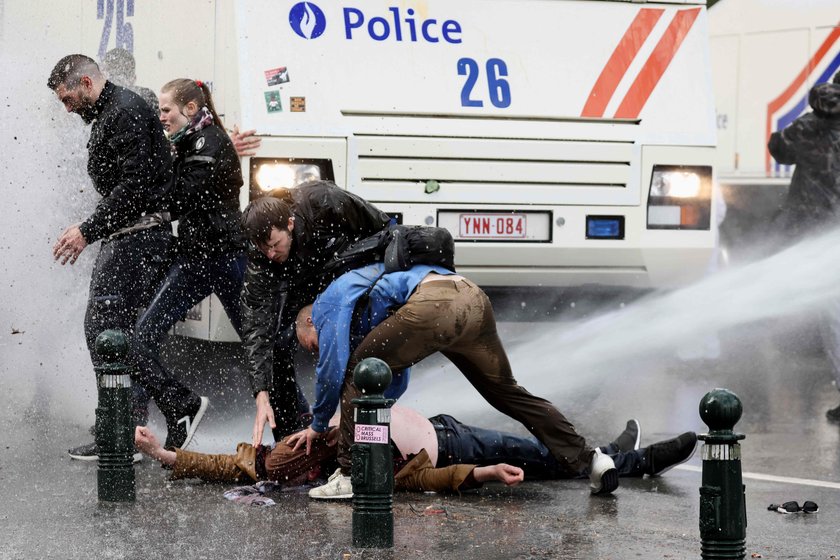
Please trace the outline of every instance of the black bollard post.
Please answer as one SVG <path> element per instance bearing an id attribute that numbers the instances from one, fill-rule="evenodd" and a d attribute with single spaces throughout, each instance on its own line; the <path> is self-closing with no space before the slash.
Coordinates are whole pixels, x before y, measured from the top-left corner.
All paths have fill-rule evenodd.
<path id="1" fill-rule="evenodd" d="M 392 502 L 394 485 L 393 460 L 389 433 L 391 413 L 390 408 L 395 400 L 384 398 L 383 392 L 390 385 L 392 378 L 391 370 L 385 362 L 376 358 L 367 358 L 358 364 L 354 370 L 354 382 L 364 396 L 351 401 L 357 406 L 354 417 L 355 426 L 354 443 L 351 448 L 352 458 L 353 514 L 352 518 L 353 546 L 365 548 L 393 548 L 393 525 Z"/>
<path id="2" fill-rule="evenodd" d="M 95 435 L 99 456 L 99 464 L 97 475 L 98 500 L 108 502 L 135 502 L 135 474 L 133 466 L 134 440 L 134 428 L 131 416 L 132 397 L 131 382 L 128 365 L 123 364 L 129 349 L 125 334 L 117 330 L 106 330 L 97 337 L 95 345 L 97 353 L 102 360 L 102 365 L 95 368 L 98 388 L 98 406 L 96 410 Z"/>
<path id="3" fill-rule="evenodd" d="M 744 559 L 746 554 L 745 538 L 746 532 L 745 487 L 742 481 L 741 452 L 739 440 L 744 439 L 745 435 L 736 433 L 732 430 L 742 415 L 742 405 L 740 399 L 731 391 L 724 389 L 714 389 L 702 398 L 699 408 L 700 416 L 710 429 L 708 434 L 697 435 L 704 443 L 702 451 L 702 485 L 700 489 L 700 512 L 701 558 L 706 559 Z"/>

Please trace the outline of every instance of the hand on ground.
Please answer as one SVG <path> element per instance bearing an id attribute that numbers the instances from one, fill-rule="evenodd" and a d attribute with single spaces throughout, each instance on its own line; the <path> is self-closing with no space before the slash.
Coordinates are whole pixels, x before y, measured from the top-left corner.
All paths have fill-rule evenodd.
<path id="1" fill-rule="evenodd" d="M 524 480 L 524 472 L 521 468 L 502 463 L 495 465 L 482 467 L 478 467 L 474 470 L 473 475 L 478 482 L 498 481 L 503 483 L 508 486 L 515 486 Z"/>
<path id="2" fill-rule="evenodd" d="M 152 431 L 147 426 L 137 426 L 135 430 L 135 444 L 136 448 L 145 454 L 151 456 L 155 455 L 156 452 L 160 450 L 162 446 Z"/>

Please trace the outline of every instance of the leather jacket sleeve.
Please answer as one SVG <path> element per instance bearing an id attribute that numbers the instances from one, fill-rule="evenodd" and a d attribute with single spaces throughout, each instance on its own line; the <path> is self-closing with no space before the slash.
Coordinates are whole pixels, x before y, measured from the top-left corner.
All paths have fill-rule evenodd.
<path id="1" fill-rule="evenodd" d="M 154 130 L 150 129 L 147 122 L 142 116 L 126 110 L 121 110 L 109 117 L 109 121 L 103 124 L 110 133 L 106 139 L 92 136 L 91 141 L 92 146 L 89 166 L 99 166 L 114 165 L 118 167 L 115 174 L 116 180 L 112 189 L 100 200 L 94 212 L 80 227 L 82 233 L 89 244 L 108 236 L 128 224 L 133 216 L 138 215 L 146 200 L 151 197 L 156 185 L 149 179 L 156 176 L 156 160 L 152 150 Z"/>
<path id="2" fill-rule="evenodd" d="M 252 250 L 249 255 L 241 297 L 243 342 L 248 358 L 251 387 L 254 395 L 262 391 L 271 391 L 273 379 L 273 351 L 279 325 L 279 317 L 288 287 L 288 278 L 283 273 L 281 266 L 274 265 L 266 258 Z"/>

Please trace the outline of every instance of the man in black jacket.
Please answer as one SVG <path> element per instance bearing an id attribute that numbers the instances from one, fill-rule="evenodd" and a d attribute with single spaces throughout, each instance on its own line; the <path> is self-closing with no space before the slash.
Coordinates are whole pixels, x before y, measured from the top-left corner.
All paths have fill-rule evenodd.
<path id="1" fill-rule="evenodd" d="M 136 94 L 107 81 L 94 61 L 86 56 L 74 53 L 59 60 L 49 76 L 48 84 L 68 111 L 78 114 L 86 124 L 92 124 L 88 148 L 88 172 L 95 188 L 102 197 L 93 213 L 83 222 L 69 226 L 61 235 L 53 248 L 54 259 L 73 264 L 86 247 L 98 240 L 102 242 L 92 275 L 84 325 L 87 344 L 94 365 L 101 363 L 94 349 L 95 338 L 105 329 L 120 329 L 130 334 L 137 318 L 138 309 L 145 305 L 164 272 L 171 235 L 171 228 L 160 212 L 172 178 L 170 148 L 158 119 L 146 102 Z M 97 449 L 93 443 L 71 450 L 71 457 L 86 460 L 97 460 Z"/>
<path id="2" fill-rule="evenodd" d="M 791 181 L 788 196 L 777 218 L 777 223 L 787 239 L 785 244 L 797 242 L 808 234 L 829 230 L 840 225 L 840 71 L 830 83 L 819 83 L 809 91 L 809 104 L 813 111 L 798 118 L 786 128 L 771 135 L 768 145 L 769 152 L 780 164 L 796 165 Z M 836 386 L 840 390 L 840 301 L 832 300 L 824 304 L 821 332 L 825 351 L 833 370 Z M 826 416 L 830 422 L 840 423 L 840 405 L 827 411 Z"/>
<path id="3" fill-rule="evenodd" d="M 389 216 L 371 204 L 328 181 L 314 181 L 290 190 L 283 190 L 252 202 L 243 212 L 242 225 L 251 246 L 242 297 L 243 342 L 248 353 L 251 383 L 257 409 L 253 434 L 253 445 L 260 445 L 266 422 L 271 426 L 276 442 L 283 436 L 306 426 L 309 407 L 297 384 L 294 366 L 294 356 L 297 346 L 294 323 L 298 310 L 311 301 L 333 278 L 323 269 L 326 263 L 350 244 L 388 227 Z"/>

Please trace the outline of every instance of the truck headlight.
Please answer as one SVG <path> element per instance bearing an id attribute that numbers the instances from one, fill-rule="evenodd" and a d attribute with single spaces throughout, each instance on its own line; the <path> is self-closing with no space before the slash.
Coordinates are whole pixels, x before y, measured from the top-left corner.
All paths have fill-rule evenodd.
<path id="1" fill-rule="evenodd" d="M 318 165 L 308 163 L 304 164 L 299 163 L 279 162 L 271 160 L 262 163 L 257 162 L 252 173 L 253 182 L 259 190 L 265 192 L 278 188 L 291 188 L 309 181 L 321 179 L 321 171 Z"/>
<path id="2" fill-rule="evenodd" d="M 335 181 L 331 159 L 273 158 L 262 158 L 250 158 L 250 194 L 251 198 L 263 196 L 276 188 L 293 188 L 304 183 L 317 180 L 326 180 Z"/>
<path id="3" fill-rule="evenodd" d="M 655 197 L 693 198 L 698 196 L 701 191 L 701 177 L 697 172 L 689 171 L 664 171 L 655 167 L 651 181 L 650 196 Z"/>
<path id="4" fill-rule="evenodd" d="M 712 168 L 708 166 L 674 166 L 654 165 L 649 189 L 647 225 L 648 229 L 679 229 L 706 230 L 710 229 Z"/>

